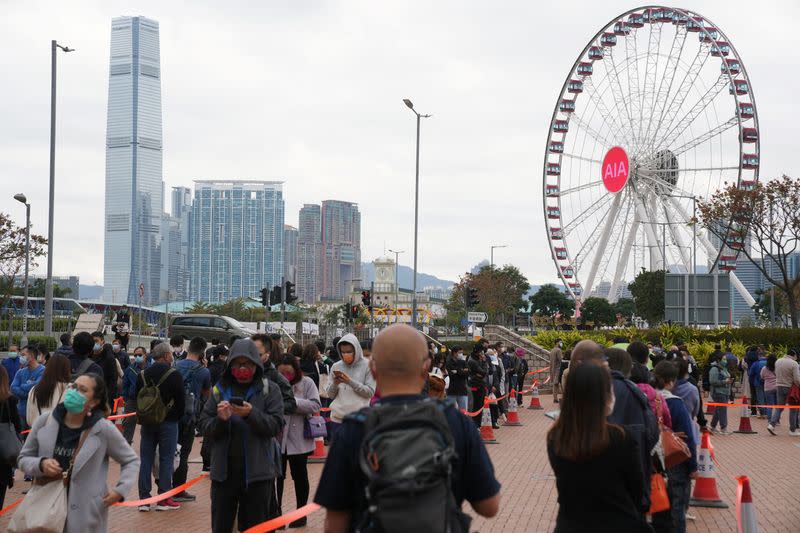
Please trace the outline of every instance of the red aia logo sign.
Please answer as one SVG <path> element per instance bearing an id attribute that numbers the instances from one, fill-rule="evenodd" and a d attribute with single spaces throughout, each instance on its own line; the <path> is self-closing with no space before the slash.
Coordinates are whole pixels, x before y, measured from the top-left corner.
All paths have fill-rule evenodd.
<path id="1" fill-rule="evenodd" d="M 603 182 L 607 190 L 612 193 L 616 193 L 623 189 L 627 181 L 629 174 L 629 161 L 625 150 L 620 147 L 613 147 L 607 153 L 604 158 L 601 169 Z"/>

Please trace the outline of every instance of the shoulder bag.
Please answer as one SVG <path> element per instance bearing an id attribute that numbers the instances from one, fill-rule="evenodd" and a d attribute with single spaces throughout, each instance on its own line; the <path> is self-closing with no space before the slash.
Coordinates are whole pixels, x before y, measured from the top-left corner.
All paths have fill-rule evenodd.
<path id="1" fill-rule="evenodd" d="M 35 479 L 33 485 L 14 514 L 7 531 L 11 533 L 20 533 L 34 531 L 38 533 L 62 533 L 66 522 L 68 511 L 68 491 L 74 462 L 88 435 L 90 430 L 88 429 L 82 433 L 79 442 L 70 459 L 70 465 L 68 471 L 54 478 L 39 477 Z"/>
<path id="2" fill-rule="evenodd" d="M 664 455 L 664 466 L 668 469 L 684 462 L 691 457 L 690 451 L 685 441 L 677 434 L 663 424 L 663 399 L 659 393 L 656 398 L 656 406 L 659 429 L 660 429 L 662 446 Z"/>
<path id="3" fill-rule="evenodd" d="M 22 442 L 11 420 L 11 411 L 7 399 L 2 405 L 3 409 L 0 409 L 0 414 L 4 409 L 7 413 L 8 422 L 0 422 L 0 464 L 5 464 L 12 467 L 16 465 L 17 458 L 22 446 Z"/>

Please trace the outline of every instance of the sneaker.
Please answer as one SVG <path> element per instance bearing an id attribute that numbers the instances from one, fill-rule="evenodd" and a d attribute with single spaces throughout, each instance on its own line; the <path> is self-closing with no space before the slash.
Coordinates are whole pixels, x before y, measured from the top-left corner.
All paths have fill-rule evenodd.
<path id="1" fill-rule="evenodd" d="M 696 516 L 688 513 L 685 513 L 685 519 L 688 520 L 694 521 L 696 520 Z"/>
<path id="2" fill-rule="evenodd" d="M 148 512 L 151 510 L 151 506 L 148 504 L 146 505 L 141 505 L 138 507 L 138 511 L 141 512 Z"/>
<path id="3" fill-rule="evenodd" d="M 171 498 L 166 498 L 168 499 L 158 502 L 155 506 L 155 511 L 165 511 L 176 510 L 180 508 L 180 504 Z"/>
<path id="4" fill-rule="evenodd" d="M 797 430 L 791 431 L 790 430 L 788 434 L 791 436 L 796 436 L 796 437 L 800 436 L 800 429 L 795 429 Z"/>
<path id="5" fill-rule="evenodd" d="M 196 496 L 185 491 L 183 491 L 173 496 L 172 500 L 179 502 L 191 502 L 196 500 Z"/>
<path id="6" fill-rule="evenodd" d="M 770 423 L 767 425 L 767 429 L 770 434 L 774 436 L 776 435 L 775 428 L 775 426 L 771 423 Z"/>
<path id="7" fill-rule="evenodd" d="M 733 434 L 733 432 L 726 429 L 721 429 L 718 434 L 723 435 L 729 435 Z"/>

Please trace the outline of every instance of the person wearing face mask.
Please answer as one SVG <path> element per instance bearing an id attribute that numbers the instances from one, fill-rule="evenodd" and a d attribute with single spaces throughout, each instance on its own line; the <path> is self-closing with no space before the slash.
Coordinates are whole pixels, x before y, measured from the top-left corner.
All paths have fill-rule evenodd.
<path id="1" fill-rule="evenodd" d="M 270 455 L 274 440 L 284 426 L 281 392 L 272 380 L 262 380 L 263 365 L 254 341 L 240 338 L 230 348 L 227 367 L 204 406 L 199 421 L 200 431 L 209 442 L 211 482 L 211 529 L 213 533 L 230 533 L 238 514 L 238 530 L 245 530 L 266 520 L 269 512 L 270 488 L 279 471 L 274 461 L 264 460 Z"/>
<path id="2" fill-rule="evenodd" d="M 128 354 L 127 350 L 123 345 L 120 340 L 116 339 L 112 343 L 112 353 L 116 359 L 120 366 L 123 372 L 130 364 L 130 358 Z"/>
<path id="3" fill-rule="evenodd" d="M 614 408 L 614 394 L 611 377 L 607 369 L 591 359 L 571 369 L 567 378 L 568 386 L 560 406 L 560 414 L 547 435 L 547 449 L 549 462 L 555 474 L 559 505 L 555 532 L 651 532 L 640 507 L 644 497 L 643 491 L 646 478 L 639 460 L 639 449 L 637 441 L 624 427 L 610 422 L 607 418 Z M 603 487 L 589 495 L 585 492 L 587 486 Z"/>
<path id="4" fill-rule="evenodd" d="M 184 343 L 185 339 L 182 335 L 176 335 L 170 338 L 170 345 L 173 352 L 173 357 L 175 361 L 179 361 L 186 358 L 187 352 L 183 348 Z"/>
<path id="5" fill-rule="evenodd" d="M 45 368 L 38 361 L 38 350 L 33 346 L 29 345 L 23 349 L 23 353 L 20 359 L 21 368 L 17 372 L 11 383 L 11 392 L 19 399 L 18 406 L 18 410 L 21 420 L 26 420 L 28 396 L 32 388 L 37 385 L 42 378 Z"/>
<path id="6" fill-rule="evenodd" d="M 732 379 L 727 369 L 727 362 L 726 358 L 722 357 L 711 363 L 709 372 L 710 394 L 713 402 L 728 403 L 730 394 Z M 727 407 L 718 407 L 715 410 L 711 422 L 711 431 L 718 434 L 727 435 L 732 434 L 727 429 L 728 422 L 727 415 Z M 719 424 L 719 431 L 716 429 Z"/>
<path id="7" fill-rule="evenodd" d="M 264 334 L 256 334 L 251 337 L 258 351 L 263 367 L 263 379 L 268 379 L 274 382 L 280 388 L 284 404 L 283 406 L 284 414 L 291 414 L 296 408 L 296 403 L 292 393 L 292 388 L 288 382 L 277 370 L 277 363 L 279 364 L 281 360 L 280 353 L 280 343 L 268 335 Z"/>
<path id="8" fill-rule="evenodd" d="M 140 427 L 140 452 L 141 460 L 138 483 L 139 499 L 146 499 L 151 497 L 151 479 L 156 450 L 158 446 L 159 456 L 158 494 L 171 490 L 174 467 L 173 459 L 177 448 L 178 436 L 178 425 L 185 412 L 185 401 L 183 381 L 180 373 L 173 368 L 173 353 L 166 341 L 154 346 L 151 355 L 154 363 L 139 373 L 136 383 L 137 411 Z M 146 383 L 148 387 L 157 386 L 164 406 L 168 409 L 165 417 L 160 423 L 150 424 L 143 424 L 142 407 L 137 400 Z M 157 512 L 177 509 L 181 506 L 170 497 L 155 504 Z M 150 511 L 150 505 L 141 505 L 138 511 L 145 512 Z"/>
<path id="9" fill-rule="evenodd" d="M 554 403 L 559 404 L 559 393 L 561 392 L 560 373 L 560 368 L 563 355 L 562 353 L 563 343 L 561 339 L 556 339 L 555 345 L 550 352 L 550 382 L 552 385 Z"/>
<path id="10" fill-rule="evenodd" d="M 523 397 L 521 393 L 524 388 L 524 384 L 529 368 L 524 349 L 519 347 L 514 350 L 515 359 L 515 371 L 517 379 L 515 384 L 517 393 L 516 396 L 517 407 L 522 406 L 523 402 Z"/>
<path id="11" fill-rule="evenodd" d="M 114 400 L 118 395 L 118 381 L 122 376 L 121 366 L 114 355 L 112 345 L 105 343 L 105 338 L 102 332 L 98 331 L 91 334 L 94 341 L 91 355 L 90 356 L 95 363 L 100 366 L 108 394 L 108 403 L 112 405 Z"/>
<path id="12" fill-rule="evenodd" d="M 19 347 L 14 344 L 10 345 L 7 353 L 7 357 L 3 359 L 2 364 L 5 368 L 9 377 L 9 380 L 12 381 L 20 367 L 19 358 Z"/>
<path id="13" fill-rule="evenodd" d="M 447 390 L 448 397 L 454 399 L 457 405 L 459 410 L 464 411 L 468 409 L 468 395 L 467 380 L 469 376 L 469 371 L 463 349 L 459 346 L 453 346 L 451 351 L 446 360 L 446 367 L 449 377 L 449 386 Z"/>
<path id="14" fill-rule="evenodd" d="M 341 359 L 331 367 L 331 374 L 334 378 L 330 381 L 326 392 L 331 401 L 331 431 L 335 433 L 345 416 L 369 405 L 370 400 L 374 394 L 376 387 L 374 378 L 369 369 L 369 363 L 363 356 L 361 346 L 355 335 L 348 333 L 341 338 L 336 346 Z"/>
<path id="15" fill-rule="evenodd" d="M 146 351 L 144 347 L 138 346 L 133 351 L 134 358 L 132 363 L 123 371 L 123 379 L 122 396 L 125 402 L 125 412 L 130 413 L 135 412 L 137 404 L 136 391 L 136 385 L 140 374 L 147 366 L 147 362 Z M 132 445 L 136 424 L 136 417 L 128 417 L 123 420 L 123 436 L 128 443 Z"/>
<path id="16" fill-rule="evenodd" d="M 294 413 L 284 416 L 285 425 L 281 442 L 282 460 L 281 476 L 277 479 L 277 495 L 278 511 L 282 512 L 282 503 L 284 484 L 287 471 L 287 463 L 290 468 L 295 491 L 296 508 L 303 507 L 307 503 L 310 489 L 309 484 L 307 466 L 308 455 L 315 449 L 314 439 L 306 437 L 304 433 L 305 420 L 309 416 L 319 412 L 321 407 L 319 393 L 313 381 L 308 376 L 304 376 L 296 357 L 286 354 L 277 369 L 288 381 L 292 386 L 297 405 L 297 409 Z M 302 527 L 306 525 L 306 518 L 304 517 L 289 524 L 289 528 Z"/>
<path id="17" fill-rule="evenodd" d="M 64 533 L 108 532 L 108 507 L 123 500 L 134 484 L 140 460 L 111 421 L 104 418 L 109 412 L 105 387 L 102 377 L 96 374 L 83 374 L 66 391 L 63 402 L 50 413 L 37 419 L 19 455 L 18 466 L 27 474 L 33 476 L 38 484 L 64 481 L 63 473 L 69 472 L 67 518 Z M 120 465 L 119 478 L 111 490 L 107 489 L 109 457 Z"/>

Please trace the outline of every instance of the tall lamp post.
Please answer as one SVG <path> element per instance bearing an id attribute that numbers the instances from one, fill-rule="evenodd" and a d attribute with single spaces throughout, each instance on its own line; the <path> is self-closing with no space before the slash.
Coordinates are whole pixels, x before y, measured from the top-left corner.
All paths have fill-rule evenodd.
<path id="1" fill-rule="evenodd" d="M 395 278 L 394 289 L 395 294 L 394 297 L 395 319 L 395 323 L 397 323 L 399 318 L 398 314 L 399 302 L 399 254 L 406 252 L 404 251 L 397 251 L 389 249 L 389 252 L 395 254 Z"/>
<path id="2" fill-rule="evenodd" d="M 67 46 L 59 45 L 56 40 L 51 40 L 51 102 L 50 135 L 49 198 L 47 273 L 45 289 L 44 330 L 45 336 L 52 336 L 53 304 L 53 257 L 54 211 L 55 167 L 55 147 L 56 93 L 57 67 L 57 52 L 59 48 L 66 53 L 75 51 Z"/>
<path id="3" fill-rule="evenodd" d="M 509 247 L 507 246 L 509 245 L 491 245 L 490 248 L 490 268 L 493 269 L 494 267 L 494 261 L 493 259 L 494 249 L 505 248 Z"/>
<path id="4" fill-rule="evenodd" d="M 416 161 L 415 184 L 415 201 L 414 224 L 414 251 L 412 307 L 412 313 L 411 326 L 417 328 L 417 294 L 416 290 L 417 286 L 418 230 L 418 210 L 419 188 L 419 161 L 420 139 L 420 126 L 421 118 L 427 118 L 431 116 L 430 114 L 420 114 L 415 110 L 412 102 L 408 99 L 402 99 L 405 104 L 416 116 Z"/>
<path id="5" fill-rule="evenodd" d="M 24 204 L 26 208 L 26 232 L 25 236 L 26 240 L 25 249 L 24 293 L 23 310 L 23 323 L 22 336 L 20 344 L 23 346 L 27 345 L 28 341 L 27 335 L 28 331 L 27 322 L 29 290 L 29 273 L 30 251 L 30 206 L 25 195 L 21 193 L 14 195 L 14 199 Z M 9 339 L 9 344 L 11 343 L 11 339 Z"/>

